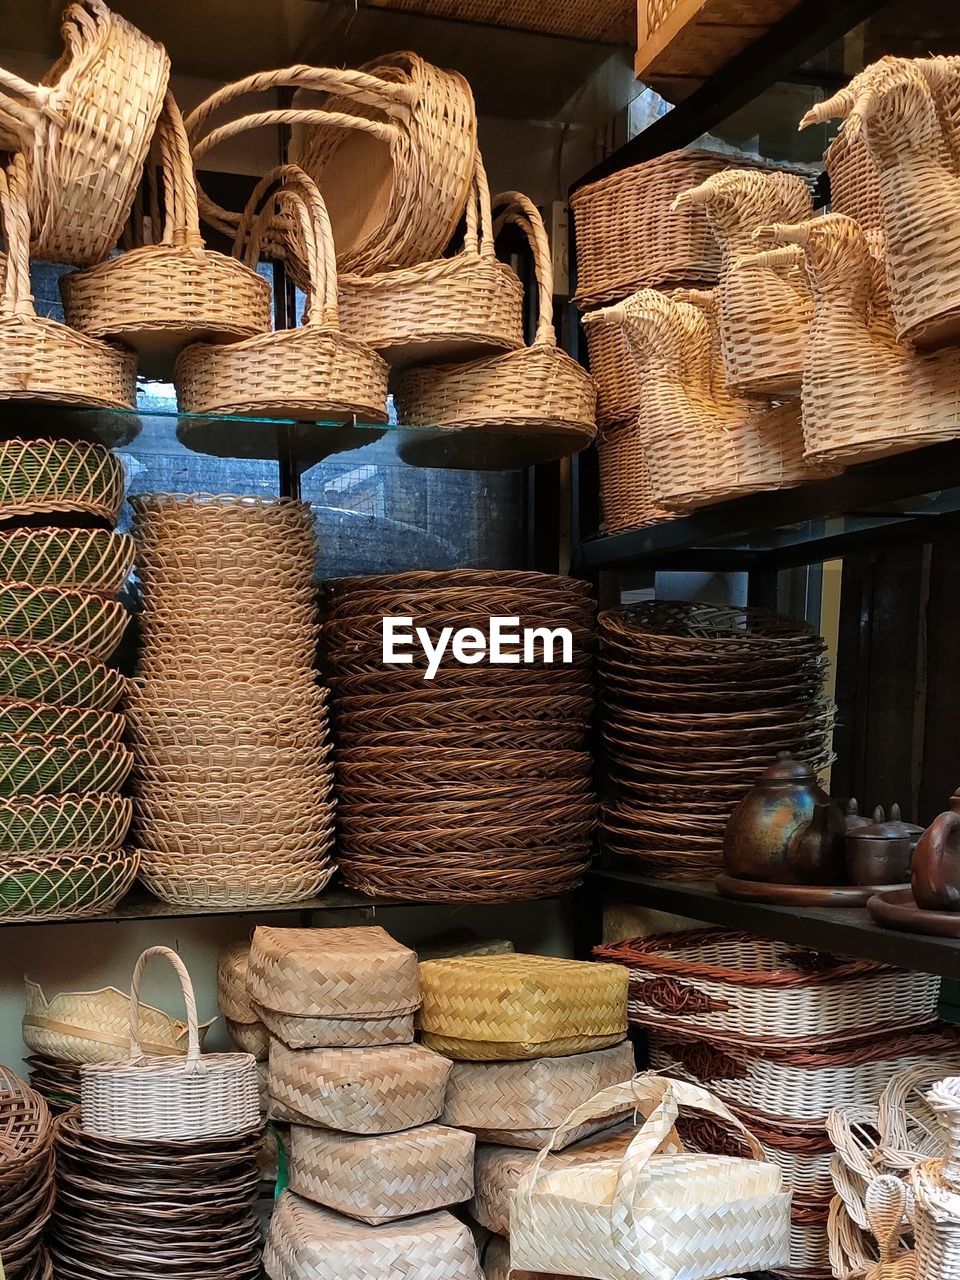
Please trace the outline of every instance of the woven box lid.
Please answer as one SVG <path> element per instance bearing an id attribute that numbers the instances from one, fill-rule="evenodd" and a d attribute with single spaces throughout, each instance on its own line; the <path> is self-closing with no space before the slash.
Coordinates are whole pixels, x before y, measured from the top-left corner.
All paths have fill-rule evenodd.
<path id="1" fill-rule="evenodd" d="M 454 1058 L 465 1060 L 519 1059 L 570 1054 L 606 1047 L 624 1039 L 627 1026 L 627 981 L 617 966 L 534 955 L 519 954 L 444 959 L 424 962 L 420 967 L 422 998 L 420 1017 L 424 1043 Z"/>
<path id="2" fill-rule="evenodd" d="M 379 1134 L 410 1128 L 435 1121 L 441 1115 L 451 1064 L 447 1059 L 420 1045 L 365 1049 L 324 1049 L 293 1051 L 275 1039 L 270 1051 L 270 1094 L 283 1110 L 274 1109 L 276 1117 L 350 1133 Z"/>
<path id="3" fill-rule="evenodd" d="M 264 1267 L 271 1280 L 394 1280 L 483 1280 L 475 1244 L 468 1228 L 449 1213 L 442 1211 L 373 1227 L 304 1201 L 288 1190 L 280 1198 L 272 1218 L 264 1255 Z"/>
<path id="4" fill-rule="evenodd" d="M 542 1131 L 547 1135 L 564 1121 L 571 1112 L 603 1088 L 629 1080 L 636 1071 L 633 1045 L 623 1043 L 605 1049 L 569 1056 L 512 1062 L 455 1062 L 448 1083 L 443 1122 L 477 1131 Z"/>
<path id="5" fill-rule="evenodd" d="M 378 926 L 331 929 L 279 929 L 263 926 L 255 929 L 248 970 L 248 989 L 253 1000 L 265 1008 L 292 1015 L 340 1018 L 366 1018 L 411 1013 L 420 1003 L 416 954 L 396 941 Z"/>
<path id="6" fill-rule="evenodd" d="M 296 1193 L 363 1222 L 378 1224 L 460 1203 L 472 1197 L 474 1182 L 474 1135 L 435 1123 L 381 1136 L 350 1135 L 296 1125 L 292 1126 L 289 1154 L 289 1186 Z"/>
<path id="7" fill-rule="evenodd" d="M 242 942 L 229 945 L 221 949 L 218 956 L 217 978 L 218 982 L 218 1006 L 224 1017 L 235 1023 L 257 1023 L 259 1018 L 253 1007 L 247 987 L 247 977 L 250 949 L 249 943 Z"/>
<path id="8" fill-rule="evenodd" d="M 414 1016 L 413 1012 L 382 1018 L 339 1018 L 305 1017 L 280 1013 L 260 1006 L 254 1007 L 270 1032 L 291 1048 L 298 1049 L 325 1047 L 371 1047 L 412 1043 L 414 1039 Z"/>

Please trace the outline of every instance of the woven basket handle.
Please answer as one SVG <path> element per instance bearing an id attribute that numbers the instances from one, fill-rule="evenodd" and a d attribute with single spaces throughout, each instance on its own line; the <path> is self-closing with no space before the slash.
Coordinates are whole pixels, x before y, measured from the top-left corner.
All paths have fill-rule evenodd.
<path id="1" fill-rule="evenodd" d="M 22 146 L 33 137 L 43 117 L 62 124 L 64 119 L 49 100 L 55 92 L 56 86 L 35 85 L 0 67 L 0 88 L 7 91 L 0 94 L 0 122 L 15 135 L 18 145 Z"/>
<path id="2" fill-rule="evenodd" d="M 197 1009 L 193 986 L 188 970 L 179 956 L 168 947 L 156 946 L 147 949 L 141 954 L 136 964 L 131 982 L 130 1003 L 130 1055 L 133 1060 L 144 1056 L 140 1036 L 140 992 L 144 971 L 150 960 L 155 957 L 167 959 L 176 972 L 181 986 L 186 1012 L 188 1035 L 188 1045 L 185 1063 L 186 1070 L 192 1070 L 199 1064 L 201 1057 Z"/>
<path id="3" fill-rule="evenodd" d="M 16 315 L 32 317 L 35 313 L 30 286 L 29 263 L 30 225 L 27 207 L 27 190 L 28 180 L 26 160 L 22 152 L 16 152 L 6 170 L 0 167 L 0 210 L 6 247 L 3 264 L 3 286 L 0 295 L 0 318 L 9 318 Z"/>
<path id="4" fill-rule="evenodd" d="M 495 257 L 494 234 L 489 186 L 481 155 L 478 149 L 475 160 L 474 172 L 465 211 L 466 225 L 464 240 L 464 251 L 491 259 Z"/>
<path id="5" fill-rule="evenodd" d="M 494 224 L 494 234 L 498 234 L 502 227 L 508 223 L 516 224 L 525 235 L 532 249 L 538 289 L 538 316 L 536 332 L 533 345 L 556 347 L 556 337 L 552 321 L 553 280 L 552 258 L 545 228 L 539 211 L 529 198 L 519 192 L 506 192 L 496 196 L 492 206 L 500 210 Z"/>
<path id="6" fill-rule="evenodd" d="M 198 199 L 194 168 L 182 115 L 174 97 L 168 89 L 158 126 L 158 140 L 164 184 L 164 223 L 161 243 L 165 245 L 203 249 L 204 242 L 200 232 Z"/>
<path id="7" fill-rule="evenodd" d="M 871 1230 L 877 1242 L 881 1264 L 892 1262 L 900 1250 L 900 1238 L 907 1206 L 906 1186 L 897 1175 L 888 1174 L 877 1177 L 867 1186 L 865 1196 L 866 1211 Z"/>

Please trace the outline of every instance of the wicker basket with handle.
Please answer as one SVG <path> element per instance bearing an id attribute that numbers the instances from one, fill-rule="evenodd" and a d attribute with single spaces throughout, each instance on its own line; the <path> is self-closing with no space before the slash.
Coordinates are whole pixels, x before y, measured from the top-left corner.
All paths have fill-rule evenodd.
<path id="1" fill-rule="evenodd" d="M 47 403 L 82 408 L 133 409 L 136 404 L 136 359 L 132 353 L 78 333 L 64 325 L 35 313 L 29 274 L 30 224 L 27 209 L 28 173 L 23 153 L 16 153 L 6 171 L 0 172 L 0 208 L 7 251 L 2 263 L 4 284 L 0 307 L 0 400 L 24 403 Z"/>
<path id="2" fill-rule="evenodd" d="M 177 351 L 192 341 L 223 343 L 269 332 L 272 318 L 269 284 L 256 271 L 227 255 L 206 250 L 200 233 L 195 176 L 180 111 L 171 93 L 167 93 L 156 136 L 156 166 L 151 165 L 147 173 L 157 173 L 156 190 L 146 205 L 133 212 L 142 243 L 123 254 L 85 270 L 61 276 L 60 287 L 67 324 L 93 337 L 118 342 L 138 352 L 140 373 L 147 377 L 169 378 Z M 146 219 L 157 238 L 142 235 Z M 162 228 L 158 207 L 162 191 Z"/>
<path id="3" fill-rule="evenodd" d="M 620 1162 L 600 1161 L 567 1169 L 544 1169 L 548 1146 L 521 1179 L 511 1210 L 511 1263 L 520 1269 L 590 1275 L 597 1280 L 617 1280 L 633 1271 L 693 1277 L 778 1268 L 788 1261 L 790 1198 L 777 1168 L 763 1162 L 759 1146 L 725 1105 L 699 1086 L 650 1074 L 603 1091 L 571 1113 L 557 1135 L 590 1119 L 632 1108 L 645 1119 Z M 677 1152 L 674 1125 L 683 1107 L 708 1113 L 747 1138 L 753 1160 Z"/>
<path id="4" fill-rule="evenodd" d="M 283 417 L 347 420 L 355 416 L 370 422 L 387 422 L 387 364 L 369 348 L 340 331 L 337 304 L 337 280 L 332 233 L 324 202 L 312 180 L 296 166 L 286 165 L 272 170 L 258 185 L 250 199 L 236 239 L 235 252 L 243 254 L 249 266 L 258 260 L 263 237 L 274 218 L 289 218 L 297 228 L 306 250 L 310 282 L 303 324 L 299 328 L 271 333 L 228 345 L 192 344 L 178 356 L 174 377 L 181 409 L 188 412 L 247 413 Z"/>
<path id="5" fill-rule="evenodd" d="M 167 947 L 152 947 L 143 952 L 134 969 L 130 999 L 130 1056 L 125 1059 L 84 1066 L 81 1081 L 81 1123 L 84 1130 L 109 1138 L 175 1140 L 241 1133 L 258 1127 L 260 1120 L 259 1087 L 254 1059 L 248 1054 L 201 1054 L 196 1004 L 189 973 L 180 958 Z M 140 989 L 145 966 L 154 957 L 166 959 L 174 968 L 179 978 L 187 1012 L 188 1048 L 183 1060 L 144 1053 L 140 1041 Z"/>
<path id="6" fill-rule="evenodd" d="M 0 71 L 2 139 L 7 149 L 24 151 L 29 165 L 29 214 L 33 229 L 32 253 L 37 259 L 84 265 L 104 260 L 117 243 L 139 181 L 168 83 L 169 63 L 166 51 L 98 0 L 81 0 L 64 10 L 62 31 L 66 51 L 38 85 L 33 85 L 6 71 Z"/>
<path id="7" fill-rule="evenodd" d="M 399 378 L 395 391 L 399 420 L 408 425 L 465 430 L 508 429 L 569 438 L 571 453 L 586 446 L 596 433 L 596 388 L 583 368 L 557 347 L 552 318 L 553 278 L 550 248 L 539 211 L 527 197 L 514 191 L 498 195 L 492 205 L 498 212 L 495 230 L 510 222 L 520 227 L 533 249 L 537 281 L 538 319 L 533 344 L 516 351 L 465 364 L 428 366 L 408 371 Z"/>

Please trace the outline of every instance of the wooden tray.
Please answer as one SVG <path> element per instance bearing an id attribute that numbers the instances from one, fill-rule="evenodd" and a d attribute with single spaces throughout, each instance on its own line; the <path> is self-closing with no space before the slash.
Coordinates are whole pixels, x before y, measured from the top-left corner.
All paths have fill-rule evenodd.
<path id="1" fill-rule="evenodd" d="M 916 905 L 910 886 L 882 890 L 868 900 L 867 908 L 875 922 L 885 927 L 903 931 L 936 936 L 955 938 L 960 937 L 960 913 L 925 910 Z"/>
<path id="2" fill-rule="evenodd" d="M 724 873 L 716 878 L 716 888 L 722 896 L 748 901 L 803 907 L 843 907 L 850 908 L 863 907 L 879 893 L 910 893 L 909 886 L 870 886 L 848 885 L 830 886 L 777 884 L 742 880 Z M 956 921 L 960 932 L 960 915 Z"/>

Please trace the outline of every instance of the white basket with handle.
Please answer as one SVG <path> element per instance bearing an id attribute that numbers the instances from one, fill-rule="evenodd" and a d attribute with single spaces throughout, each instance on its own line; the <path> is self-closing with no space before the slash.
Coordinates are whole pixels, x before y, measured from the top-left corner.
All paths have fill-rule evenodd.
<path id="1" fill-rule="evenodd" d="M 131 986 L 130 1009 L 130 1054 L 126 1059 L 84 1066 L 81 1078 L 81 1123 L 84 1130 L 107 1138 L 142 1140 L 190 1140 L 249 1131 L 260 1125 L 260 1094 L 255 1060 L 250 1054 L 201 1054 L 196 1003 L 190 975 L 180 958 L 168 948 L 159 946 L 146 949 L 137 960 Z M 140 1037 L 140 990 L 144 969 L 152 957 L 166 958 L 178 974 L 186 1008 L 188 1029 L 188 1049 L 184 1059 L 143 1053 Z"/>
<path id="2" fill-rule="evenodd" d="M 650 1280 L 703 1280 L 741 1270 L 751 1272 L 789 1265 L 790 1198 L 778 1167 L 763 1161 L 759 1144 L 727 1107 L 706 1090 L 685 1081 L 645 1074 L 605 1090 L 572 1112 L 520 1182 L 511 1209 L 511 1264 L 518 1269 L 612 1280 L 635 1274 Z M 629 1110 L 646 1118 L 633 1141 L 622 1156 L 566 1168 L 543 1169 L 545 1159 L 566 1131 L 589 1120 Z M 755 1158 L 749 1159 L 685 1152 L 673 1128 L 682 1107 L 712 1115 L 743 1137 Z"/>

